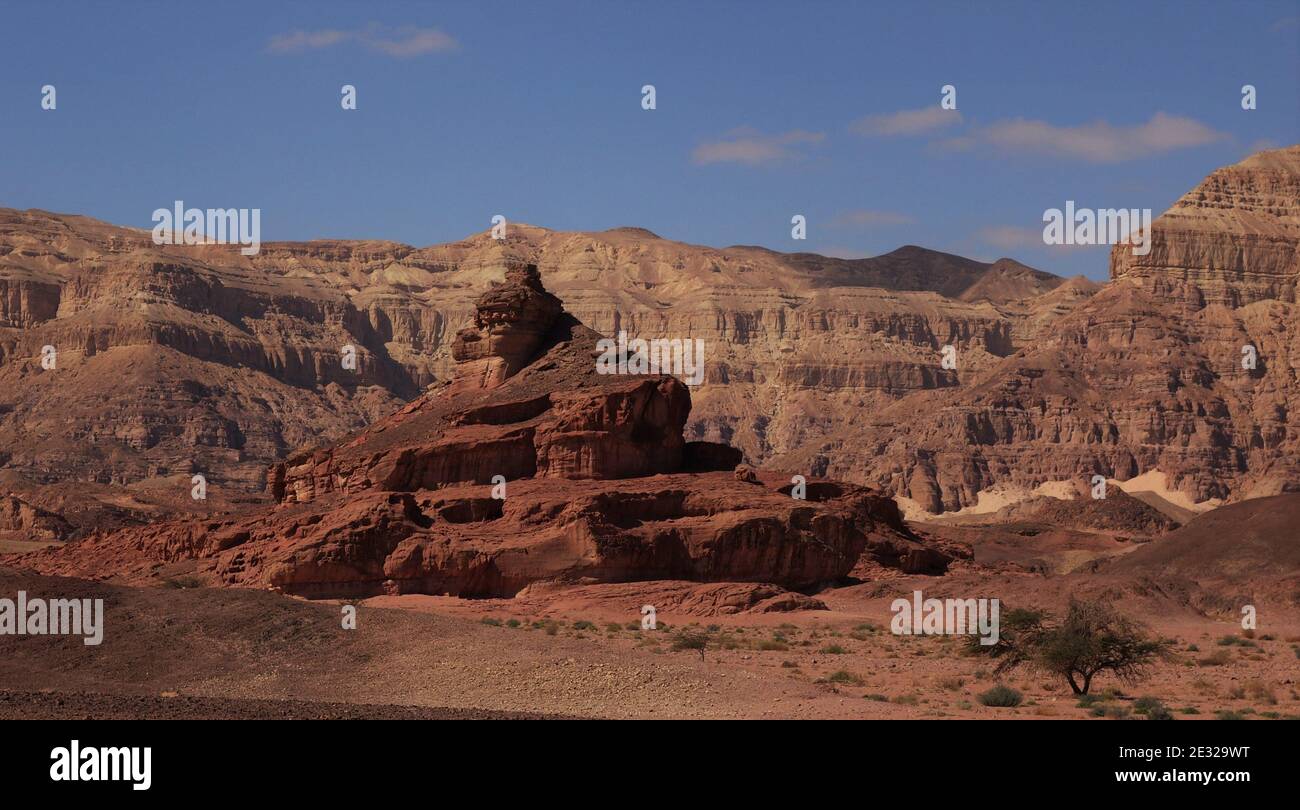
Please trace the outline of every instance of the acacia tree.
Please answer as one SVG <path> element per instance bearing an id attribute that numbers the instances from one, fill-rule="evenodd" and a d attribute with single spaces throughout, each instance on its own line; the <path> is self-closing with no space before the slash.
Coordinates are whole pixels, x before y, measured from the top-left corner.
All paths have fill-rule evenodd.
<path id="1" fill-rule="evenodd" d="M 699 652 L 702 661 L 704 661 L 705 651 L 708 645 L 708 637 L 705 633 L 699 632 L 694 632 L 687 630 L 679 633 L 673 642 L 672 649 L 677 650 L 695 650 Z"/>
<path id="2" fill-rule="evenodd" d="M 1103 672 L 1109 672 L 1127 684 L 1144 678 L 1154 661 L 1169 657 L 1172 642 L 1151 636 L 1142 624 L 1123 615 L 1106 602 L 1078 600 L 1072 598 L 1063 621 L 1054 625 L 1045 611 L 1009 610 L 1003 620 L 998 643 L 985 649 L 988 654 L 1000 659 L 996 670 L 1000 673 L 1024 665 L 1066 678 L 1074 694 L 1088 694 L 1094 677 Z"/>

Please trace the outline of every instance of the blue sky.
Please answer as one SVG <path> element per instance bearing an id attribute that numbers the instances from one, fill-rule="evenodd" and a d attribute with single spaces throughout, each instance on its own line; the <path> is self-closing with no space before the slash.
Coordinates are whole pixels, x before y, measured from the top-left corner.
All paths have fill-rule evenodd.
<path id="1" fill-rule="evenodd" d="M 1063 275 L 1106 276 L 1106 249 L 1042 246 L 1042 213 L 1072 198 L 1079 206 L 1163 209 L 1212 170 L 1262 147 L 1300 143 L 1300 2 L 1281 2 L 953 3 L 748 2 L 256 3 L 47 3 L 4 4 L 5 47 L 0 53 L 0 206 L 82 213 L 120 224 L 151 227 L 151 211 L 180 199 L 193 206 L 262 208 L 262 239 L 386 238 L 424 246 L 488 229 L 493 214 L 558 229 L 595 230 L 633 224 L 682 241 L 719 246 L 745 244 L 862 257 L 913 243 L 987 260 L 1006 255 Z M 957 115 L 935 114 L 946 83 L 957 87 Z M 808 216 L 808 240 L 790 240 L 791 215 Z M 358 110 L 340 109 L 340 86 L 357 87 Z M 1258 109 L 1241 109 L 1241 85 L 1257 86 Z M 42 111 L 40 87 L 56 86 L 58 110 Z M 655 85 L 657 109 L 641 109 L 641 87 Z"/>

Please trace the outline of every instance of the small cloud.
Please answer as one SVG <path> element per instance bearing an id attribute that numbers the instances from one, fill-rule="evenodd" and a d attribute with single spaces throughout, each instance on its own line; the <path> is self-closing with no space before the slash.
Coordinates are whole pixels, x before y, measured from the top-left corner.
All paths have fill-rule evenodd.
<path id="1" fill-rule="evenodd" d="M 436 52 L 452 51 L 459 47 L 457 41 L 449 35 L 437 28 L 422 28 L 411 26 L 392 28 L 373 23 L 364 28 L 355 30 L 326 29 L 311 31 L 296 31 L 272 37 L 267 46 L 267 52 L 283 54 L 300 53 L 328 48 L 344 44 L 354 43 L 373 51 L 397 58 L 406 58 Z"/>
<path id="2" fill-rule="evenodd" d="M 1279 32 L 1289 30 L 1300 27 L 1300 16 L 1290 16 L 1279 19 L 1270 26 L 1270 31 L 1275 32 Z"/>
<path id="3" fill-rule="evenodd" d="M 743 127 L 725 134 L 721 139 L 699 145 L 692 152 L 693 162 L 699 165 L 730 162 L 751 165 L 761 165 L 781 162 L 802 157 L 800 146 L 819 143 L 824 140 L 824 134 L 795 129 L 780 135 L 765 135 L 747 127 Z"/>
<path id="4" fill-rule="evenodd" d="M 1010 250 L 1044 246 L 1042 231 L 1014 226 L 993 226 L 981 229 L 978 234 L 980 239 L 984 242 L 1004 250 Z"/>
<path id="5" fill-rule="evenodd" d="M 859 119 L 850 124 L 850 130 L 856 134 L 870 136 L 900 136 L 921 134 L 960 123 L 963 119 L 959 111 L 934 106 L 913 110 L 906 110 L 893 113 L 867 116 Z"/>
<path id="6" fill-rule="evenodd" d="M 853 228 L 851 227 L 863 228 L 905 225 L 914 223 L 915 219 L 908 215 L 895 212 L 874 210 L 854 210 L 839 214 L 831 222 L 832 227 Z"/>
<path id="7" fill-rule="evenodd" d="M 319 30 L 317 31 L 297 31 L 272 37 L 267 47 L 268 51 L 275 53 L 294 53 L 325 48 L 342 43 L 350 37 L 349 32 L 334 30 Z"/>
<path id="8" fill-rule="evenodd" d="M 968 135 L 946 141 L 944 145 L 951 150 L 965 150 L 981 146 L 988 146 L 1009 153 L 1032 153 L 1083 160 L 1095 163 L 1113 163 L 1137 159 L 1180 149 L 1202 146 L 1228 139 L 1228 135 L 1190 118 L 1158 112 L 1146 123 L 1129 127 L 1115 126 L 1103 121 L 1076 126 L 1058 126 L 1040 120 L 1014 119 L 999 121 L 977 129 Z"/>
<path id="9" fill-rule="evenodd" d="M 979 240 L 1000 250 L 1006 251 L 1049 250 L 1055 252 L 1080 251 L 1101 248 L 1109 249 L 1109 245 L 1081 245 L 1049 244 L 1044 241 L 1043 230 L 1016 226 L 989 226 L 977 232 Z"/>

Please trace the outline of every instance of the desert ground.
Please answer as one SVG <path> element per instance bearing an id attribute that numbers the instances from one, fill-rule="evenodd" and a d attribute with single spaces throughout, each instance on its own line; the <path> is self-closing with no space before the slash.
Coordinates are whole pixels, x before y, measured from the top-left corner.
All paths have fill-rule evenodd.
<path id="1" fill-rule="evenodd" d="M 106 599 L 106 640 L 97 648 L 69 638 L 6 637 L 0 663 L 0 717 L 485 717 L 556 716 L 594 718 L 1140 718 L 1138 698 L 1156 697 L 1180 719 L 1210 719 L 1227 712 L 1249 719 L 1297 717 L 1300 707 L 1300 610 L 1260 610 L 1260 628 L 1249 634 L 1231 619 L 1207 617 L 1170 594 L 1123 595 L 1119 604 L 1176 644 L 1173 659 L 1156 664 L 1147 679 L 1130 686 L 1101 676 L 1083 702 L 1061 680 L 1026 670 L 998 678 L 986 657 L 968 654 L 964 638 L 895 635 L 889 629 L 891 600 L 914 589 L 936 596 L 979 589 L 1013 604 L 1060 608 L 1071 585 L 1094 591 L 1098 584 L 1026 574 L 993 577 L 956 573 L 943 577 L 906 577 L 833 589 L 818 595 L 830 609 L 776 614 L 701 617 L 662 609 L 654 631 L 641 630 L 639 604 L 663 594 L 667 584 L 595 586 L 532 598 L 471 600 L 420 595 L 377 597 L 356 602 L 356 629 L 341 629 L 342 601 L 308 601 L 263 591 L 173 587 L 139 588 L 6 572 L 0 573 L 3 590 Z M 1020 707 L 981 706 L 978 695 L 1003 682 L 1024 694 Z M 707 636 L 705 650 L 677 649 L 682 634 Z"/>

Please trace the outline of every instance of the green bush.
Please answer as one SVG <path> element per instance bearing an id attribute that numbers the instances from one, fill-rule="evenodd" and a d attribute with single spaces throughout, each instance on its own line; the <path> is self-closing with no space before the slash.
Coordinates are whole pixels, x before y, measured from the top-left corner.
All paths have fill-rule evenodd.
<path id="1" fill-rule="evenodd" d="M 1010 687 L 999 684 L 987 691 L 978 695 L 977 699 L 982 705 L 990 707 L 1018 707 L 1023 701 L 1022 693 Z"/>
<path id="2" fill-rule="evenodd" d="M 1166 707 L 1162 705 L 1152 709 L 1147 712 L 1147 720 L 1174 720 L 1175 718 L 1172 712 Z"/>
<path id="3" fill-rule="evenodd" d="M 860 676 L 846 670 L 837 670 L 828 676 L 827 680 L 832 683 L 859 686 L 865 685 L 865 680 Z"/>
<path id="4" fill-rule="evenodd" d="M 686 630 L 679 632 L 673 641 L 672 647 L 673 651 L 694 650 L 699 652 L 702 660 L 704 660 L 704 654 L 708 644 L 708 638 L 706 634 L 699 632 Z"/>
<path id="5" fill-rule="evenodd" d="M 1154 708 L 1163 706 L 1162 702 L 1157 698 L 1148 696 L 1138 698 L 1133 705 L 1133 711 L 1139 714 L 1145 714 Z"/>

